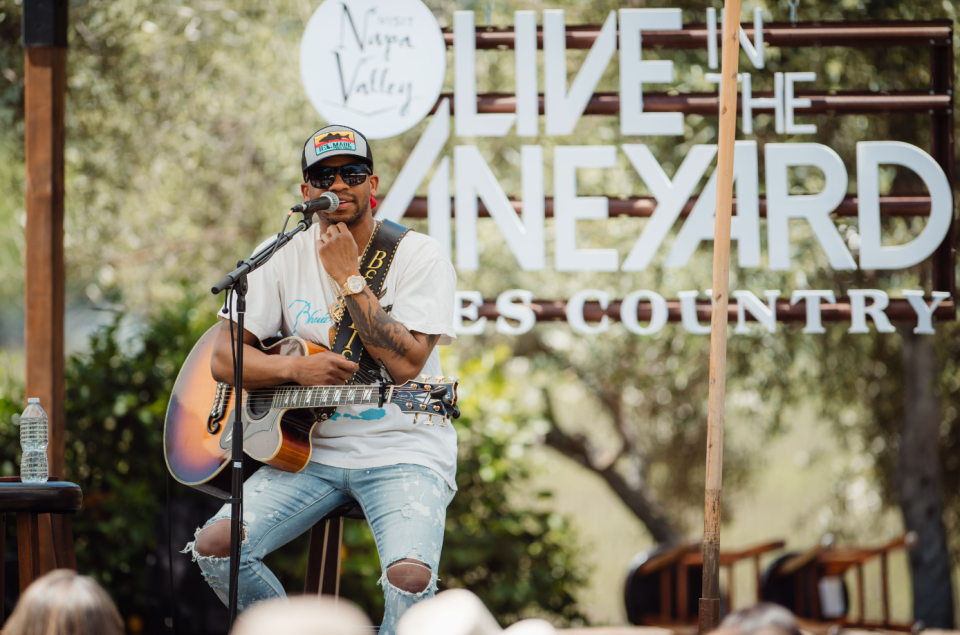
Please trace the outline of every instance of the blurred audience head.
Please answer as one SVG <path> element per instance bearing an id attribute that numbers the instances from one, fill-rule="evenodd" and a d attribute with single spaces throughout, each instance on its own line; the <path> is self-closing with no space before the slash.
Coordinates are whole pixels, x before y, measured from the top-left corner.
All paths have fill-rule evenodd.
<path id="1" fill-rule="evenodd" d="M 752 607 L 735 611 L 723 619 L 717 632 L 732 635 L 802 635 L 799 626 L 793 614 L 787 609 L 781 606 L 769 603 L 761 603 Z"/>
<path id="2" fill-rule="evenodd" d="M 528 619 L 519 621 L 504 630 L 476 595 L 464 589 L 452 589 L 439 593 L 436 597 L 417 603 L 404 613 L 398 624 L 397 635 L 555 635 L 556 631 L 550 623 L 539 619 Z"/>
<path id="3" fill-rule="evenodd" d="M 32 583 L 21 597 L 3 629 L 4 635 L 124 635 L 123 622 L 115 605 L 103 589 L 90 577 L 82 576 L 71 570 L 59 569 L 46 574 Z"/>
<path id="4" fill-rule="evenodd" d="M 266 633 L 280 633 L 284 635 L 371 635 L 372 629 L 370 621 L 358 608 L 348 601 L 319 596 L 299 596 L 288 600 L 280 599 L 265 601 L 254 606 L 240 614 L 231 635 L 262 635 Z"/>

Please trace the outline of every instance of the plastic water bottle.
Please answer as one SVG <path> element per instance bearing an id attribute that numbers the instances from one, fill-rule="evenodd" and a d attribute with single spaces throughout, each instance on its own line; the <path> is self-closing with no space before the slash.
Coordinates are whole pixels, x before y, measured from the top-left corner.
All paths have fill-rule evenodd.
<path id="1" fill-rule="evenodd" d="M 25 483 L 43 483 L 48 481 L 48 464 L 46 452 L 48 443 L 48 417 L 41 407 L 39 398 L 29 398 L 27 407 L 20 418 L 20 436 L 22 449 L 21 470 L 21 480 Z"/>

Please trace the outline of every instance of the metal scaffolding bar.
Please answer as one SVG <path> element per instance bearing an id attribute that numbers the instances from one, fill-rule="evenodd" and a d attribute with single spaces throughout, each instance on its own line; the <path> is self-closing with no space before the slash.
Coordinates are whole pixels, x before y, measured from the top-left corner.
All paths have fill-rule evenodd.
<path id="1" fill-rule="evenodd" d="M 900 23 L 880 22 L 828 22 L 806 23 L 774 22 L 763 24 L 763 40 L 768 46 L 783 47 L 842 46 L 849 47 L 927 46 L 948 44 L 952 35 L 952 24 L 950 20 L 936 20 Z M 671 49 L 694 49 L 707 47 L 708 33 L 706 24 L 689 24 L 677 31 L 643 31 L 644 46 Z M 512 49 L 514 45 L 514 32 L 512 27 L 502 28 L 477 28 L 476 49 Z M 601 25 L 566 26 L 566 49 L 590 49 L 600 33 Z M 755 38 L 753 23 L 742 23 L 741 28 L 752 42 Z M 453 32 L 445 28 L 444 38 L 448 48 L 453 46 Z M 542 28 L 537 28 L 538 49 L 543 47 Z M 717 38 L 719 43 L 720 34 L 718 29 Z"/>
<path id="2" fill-rule="evenodd" d="M 826 93 L 822 91 L 797 91 L 796 97 L 810 99 L 812 105 L 796 111 L 803 115 L 828 114 L 873 114 L 910 113 L 927 115 L 937 113 L 946 115 L 952 110 L 953 96 L 944 92 L 893 91 L 885 93 L 849 92 Z M 688 115 L 693 114 L 716 117 L 719 109 L 719 96 L 715 93 L 688 93 L 675 95 L 659 92 L 644 92 L 643 99 L 644 112 L 678 112 Z M 477 95 L 477 113 L 516 113 L 516 97 L 512 94 L 491 93 Z M 620 115 L 620 96 L 616 93 L 596 93 L 591 96 L 583 115 L 616 116 Z M 443 99 L 449 99 L 451 114 L 455 114 L 453 94 L 443 93 L 431 111 L 433 115 Z M 774 96 L 773 91 L 755 91 L 752 95 L 756 98 L 769 98 Z M 753 107 L 755 113 L 773 113 L 774 107 Z M 539 97 L 539 113 L 544 115 L 544 98 L 542 93 Z M 737 113 L 741 112 L 742 98 L 737 96 Z"/>
<path id="3" fill-rule="evenodd" d="M 893 195 L 880 197 L 880 215 L 907 217 L 929 215 L 931 207 L 929 195 Z M 656 200 L 651 197 L 630 197 L 626 198 L 608 197 L 609 217 L 623 216 L 644 218 L 652 216 L 657 206 Z M 858 196 L 848 194 L 833 213 L 839 217 L 858 217 Z M 428 218 L 427 197 L 415 197 L 404 214 L 404 218 Z M 687 217 L 700 197 L 694 196 L 687 201 L 680 214 L 681 219 Z M 545 197 L 545 216 L 549 218 L 554 216 L 554 197 Z M 759 215 L 766 218 L 767 210 L 766 196 L 760 196 L 759 201 Z M 514 198 L 509 198 L 512 208 L 520 215 L 523 211 L 523 202 Z M 478 200 L 478 217 L 489 217 L 490 215 L 482 200 Z M 451 198 L 451 213 L 455 217 L 455 200 Z M 737 207 L 737 198 L 732 201 L 735 214 Z"/>

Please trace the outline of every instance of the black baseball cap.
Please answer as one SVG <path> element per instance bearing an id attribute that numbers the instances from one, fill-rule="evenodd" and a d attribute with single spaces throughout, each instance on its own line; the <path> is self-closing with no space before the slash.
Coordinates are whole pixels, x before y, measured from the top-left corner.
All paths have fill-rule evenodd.
<path id="1" fill-rule="evenodd" d="M 302 171 L 305 175 L 312 166 L 327 158 L 337 156 L 354 156 L 373 168 L 373 158 L 371 149 L 364 135 L 355 129 L 341 125 L 329 125 L 313 133 L 305 142 L 302 154 Z"/>

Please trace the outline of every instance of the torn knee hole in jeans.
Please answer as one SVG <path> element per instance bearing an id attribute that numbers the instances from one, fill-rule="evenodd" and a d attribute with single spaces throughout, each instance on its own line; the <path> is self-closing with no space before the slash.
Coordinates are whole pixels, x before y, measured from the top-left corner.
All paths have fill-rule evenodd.
<path id="1" fill-rule="evenodd" d="M 412 553 L 410 557 L 398 560 L 388 565 L 380 581 L 385 589 L 392 589 L 403 595 L 410 597 L 418 598 L 435 589 L 437 577 L 430 567 L 423 563 L 416 554 Z"/>
<path id="2" fill-rule="evenodd" d="M 202 527 L 198 527 L 195 531 L 194 540 L 186 544 L 184 549 L 179 553 L 190 554 L 193 562 L 201 561 L 218 563 L 229 560 L 229 557 L 221 557 L 214 555 L 205 555 L 198 552 L 196 546 L 202 532 L 217 523 L 229 519 L 219 518 L 214 518 Z M 247 535 L 248 534 L 246 522 L 241 522 L 241 546 L 246 545 L 248 540 Z"/>

